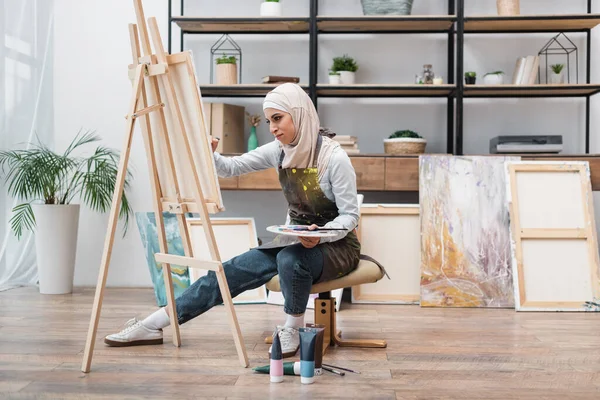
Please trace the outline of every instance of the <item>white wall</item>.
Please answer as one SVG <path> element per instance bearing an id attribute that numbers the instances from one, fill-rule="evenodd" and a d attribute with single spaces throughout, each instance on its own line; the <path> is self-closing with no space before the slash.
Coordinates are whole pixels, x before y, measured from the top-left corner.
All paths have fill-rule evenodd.
<path id="1" fill-rule="evenodd" d="M 63 148 L 80 128 L 95 129 L 109 146 L 120 148 L 125 126 L 124 118 L 130 95 L 127 66 L 131 62 L 127 24 L 135 20 L 132 1 L 115 0 L 95 1 L 75 1 L 56 0 L 55 43 L 55 127 L 57 148 Z M 466 99 L 465 103 L 464 126 L 464 151 L 469 154 L 487 154 L 489 139 L 500 134 L 562 134 L 565 141 L 565 153 L 581 153 L 584 149 L 585 103 L 583 99 L 504 99 L 482 100 Z M 382 139 L 398 129 L 415 129 L 428 139 L 428 152 L 446 152 L 446 99 L 319 99 L 319 108 L 322 124 L 339 133 L 357 135 L 361 152 L 368 153 L 383 153 Z M 332 57 L 346 53 L 356 58 L 360 66 L 357 80 L 366 83 L 410 83 L 425 63 L 431 63 L 436 74 L 441 74 L 447 80 L 447 34 L 424 35 L 322 35 L 319 40 L 319 82 L 325 82 Z M 303 83 L 308 83 L 308 35 L 233 36 L 243 50 L 243 83 L 252 83 L 269 74 L 298 75 Z M 465 42 L 465 69 L 477 71 L 480 77 L 486 72 L 501 69 L 510 77 L 517 57 L 536 53 L 554 34 L 533 34 L 529 35 L 467 35 Z M 227 210 L 222 216 L 252 216 L 256 218 L 259 236 L 265 241 L 269 238 L 264 229 L 267 225 L 281 223 L 286 210 L 281 192 L 223 192 Z M 128 286 L 151 285 L 137 226 L 133 220 L 126 238 L 117 237 L 108 282 L 109 286 Z M 107 216 L 90 212 L 84 208 L 82 212 L 75 281 L 75 285 L 95 285 L 104 242 Z M 207 16 L 257 16 L 261 0 L 189 1 L 184 14 Z M 131 162 L 135 170 L 135 179 L 130 197 L 135 211 L 150 211 L 149 188 L 142 143 L 138 134 L 133 143 Z M 221 35 L 187 35 L 185 48 L 193 50 L 199 82 L 209 83 L 210 47 Z M 586 11 L 586 0 L 558 1 L 530 0 L 521 4 L 523 14 L 560 14 Z M 360 0 L 321 0 L 320 15 L 361 15 Z M 159 22 L 165 46 L 167 41 L 167 2 L 159 0 L 144 0 L 146 17 L 155 16 Z M 447 14 L 447 2 L 438 0 L 417 0 L 414 7 L 414 14 Z M 495 0 L 483 1 L 467 1 L 466 15 L 496 14 Z M 308 1 L 283 0 L 284 16 L 309 16 Z M 261 99 L 204 99 L 244 105 L 250 113 L 261 113 Z M 414 196 L 401 193 L 369 194 L 366 201 L 413 201 Z M 582 34 L 568 34 L 579 48 L 581 83 L 585 78 L 585 47 Z M 599 50 L 598 32 L 594 32 L 593 81 L 598 80 Z M 600 151 L 596 119 L 592 119 L 592 151 Z M 257 129 L 260 143 L 271 140 L 265 123 Z M 173 53 L 179 50 L 178 29 L 173 25 Z M 599 114 L 598 101 L 594 98 L 592 114 Z M 178 2 L 174 1 L 174 14 L 178 13 Z M 600 203 L 596 196 L 596 210 L 600 210 Z"/>

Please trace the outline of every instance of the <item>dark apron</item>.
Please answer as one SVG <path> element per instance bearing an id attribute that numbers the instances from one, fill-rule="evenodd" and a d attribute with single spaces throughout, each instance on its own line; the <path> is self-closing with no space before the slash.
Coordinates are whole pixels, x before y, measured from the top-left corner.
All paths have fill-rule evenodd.
<path id="1" fill-rule="evenodd" d="M 336 204 L 327 198 L 321 189 L 318 180 L 317 161 L 323 137 L 319 134 L 313 168 L 281 168 L 284 155 L 283 150 L 280 157 L 278 171 L 280 183 L 289 208 L 290 223 L 294 225 L 309 225 L 314 224 L 322 226 L 336 218 L 339 214 Z M 355 231 L 351 231 L 342 239 L 332 242 L 323 243 L 318 245 L 323 254 L 324 260 L 323 273 L 317 282 L 328 281 L 339 278 L 351 272 L 356 268 L 361 257 L 360 252 L 361 247 Z M 300 242 L 296 239 L 288 236 L 279 235 L 273 241 L 258 248 L 270 248 L 281 247 Z"/>

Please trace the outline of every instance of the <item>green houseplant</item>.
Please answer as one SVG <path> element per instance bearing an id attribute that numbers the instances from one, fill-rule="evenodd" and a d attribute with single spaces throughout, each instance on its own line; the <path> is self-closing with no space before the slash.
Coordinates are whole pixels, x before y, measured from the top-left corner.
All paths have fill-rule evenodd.
<path id="1" fill-rule="evenodd" d="M 552 64 L 550 67 L 551 71 L 550 76 L 550 82 L 553 84 L 560 84 L 564 83 L 564 75 L 563 70 L 565 65 L 563 64 Z"/>
<path id="2" fill-rule="evenodd" d="M 359 69 L 358 65 L 354 59 L 346 54 L 342 56 L 333 58 L 333 64 L 331 70 L 332 72 L 336 72 L 340 74 L 340 78 L 341 84 L 346 84 L 350 85 L 355 83 L 355 72 Z"/>
<path id="3" fill-rule="evenodd" d="M 87 145 L 97 142 L 100 138 L 92 132 L 84 132 L 80 131 L 62 154 L 56 153 L 40 142 L 33 143 L 26 149 L 0 151 L 0 171 L 7 185 L 8 193 L 20 203 L 13 208 L 13 215 L 10 220 L 11 228 L 19 239 L 25 230 L 36 230 L 36 247 L 40 292 L 46 294 L 71 293 L 72 287 L 79 215 L 79 204 L 72 204 L 78 198 L 94 211 L 105 212 L 110 209 L 119 166 L 119 157 L 117 151 L 98 145 L 91 154 L 85 157 L 74 154 Z M 124 220 L 124 234 L 127 229 L 132 210 L 124 190 L 119 216 Z M 129 187 L 131 176 L 129 170 L 125 177 L 125 190 Z"/>
<path id="4" fill-rule="evenodd" d="M 476 72 L 470 71 L 466 72 L 465 71 L 464 77 L 465 75 L 465 83 L 468 84 L 475 84 L 476 80 Z"/>
<path id="5" fill-rule="evenodd" d="M 216 61 L 217 66 L 216 71 L 216 83 L 222 85 L 233 85 L 238 83 L 237 80 L 238 75 L 237 72 L 237 60 L 235 56 L 229 56 L 225 54 L 220 57 L 216 58 L 215 63 Z"/>
<path id="6" fill-rule="evenodd" d="M 416 132 L 411 130 L 398 130 L 393 133 L 386 139 L 384 139 L 384 153 L 394 155 L 405 154 L 419 154 L 424 153 L 426 145 L 426 140 Z"/>

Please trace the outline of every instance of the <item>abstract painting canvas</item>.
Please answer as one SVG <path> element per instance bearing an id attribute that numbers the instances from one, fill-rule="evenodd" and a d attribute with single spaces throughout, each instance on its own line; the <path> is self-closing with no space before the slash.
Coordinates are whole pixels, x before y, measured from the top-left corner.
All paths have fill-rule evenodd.
<path id="1" fill-rule="evenodd" d="M 159 247 L 155 213 L 153 212 L 137 212 L 135 215 L 138 228 L 145 251 L 150 274 L 153 284 L 157 305 L 160 307 L 167 305 L 163 274 L 162 265 L 155 261 L 154 255 L 161 252 Z M 163 212 L 168 250 L 170 254 L 185 256 L 176 215 L 165 212 Z M 188 269 L 180 266 L 171 265 L 171 273 L 174 289 L 174 297 L 177 299 L 190 284 Z"/>
<path id="2" fill-rule="evenodd" d="M 421 212 L 421 307 L 482 307 L 513 308 L 514 303 L 509 212 L 506 197 L 506 180 L 504 166 L 504 161 L 518 161 L 521 157 L 484 156 L 460 157 L 454 156 L 419 156 L 419 192 Z"/>

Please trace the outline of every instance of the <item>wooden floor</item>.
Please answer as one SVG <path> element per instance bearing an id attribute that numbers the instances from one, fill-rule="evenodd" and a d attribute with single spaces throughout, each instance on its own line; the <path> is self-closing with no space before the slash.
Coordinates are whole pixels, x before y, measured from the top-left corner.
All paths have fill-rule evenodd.
<path id="1" fill-rule="evenodd" d="M 105 299 L 91 371 L 88 375 L 80 372 L 93 295 L 93 289 L 78 289 L 72 295 L 43 296 L 33 287 L 0 292 L 0 397 L 14 399 L 97 399 L 137 398 L 198 399 L 293 399 L 297 398 L 334 399 L 536 399 L 600 399 L 600 315 L 593 313 L 517 313 L 513 310 L 473 309 L 424 309 L 417 306 L 343 304 L 337 319 L 345 337 L 383 338 L 388 341 L 388 349 L 331 349 L 326 356 L 326 362 L 360 371 L 361 375 L 348 373 L 345 377 L 329 374 L 318 377 L 314 385 L 301 385 L 299 377 L 286 377 L 283 384 L 270 384 L 268 375 L 253 373 L 252 367 L 268 364 L 268 346 L 262 340 L 282 319 L 282 307 L 271 305 L 236 305 L 251 364 L 247 370 L 239 366 L 223 307 L 218 307 L 182 326 L 182 347 L 176 349 L 169 341 L 171 330 L 165 330 L 165 345 L 128 348 L 111 348 L 104 346 L 101 339 L 133 316 L 142 317 L 156 308 L 153 291 L 149 289 L 109 289 Z M 306 322 L 313 319 L 310 311 Z"/>

